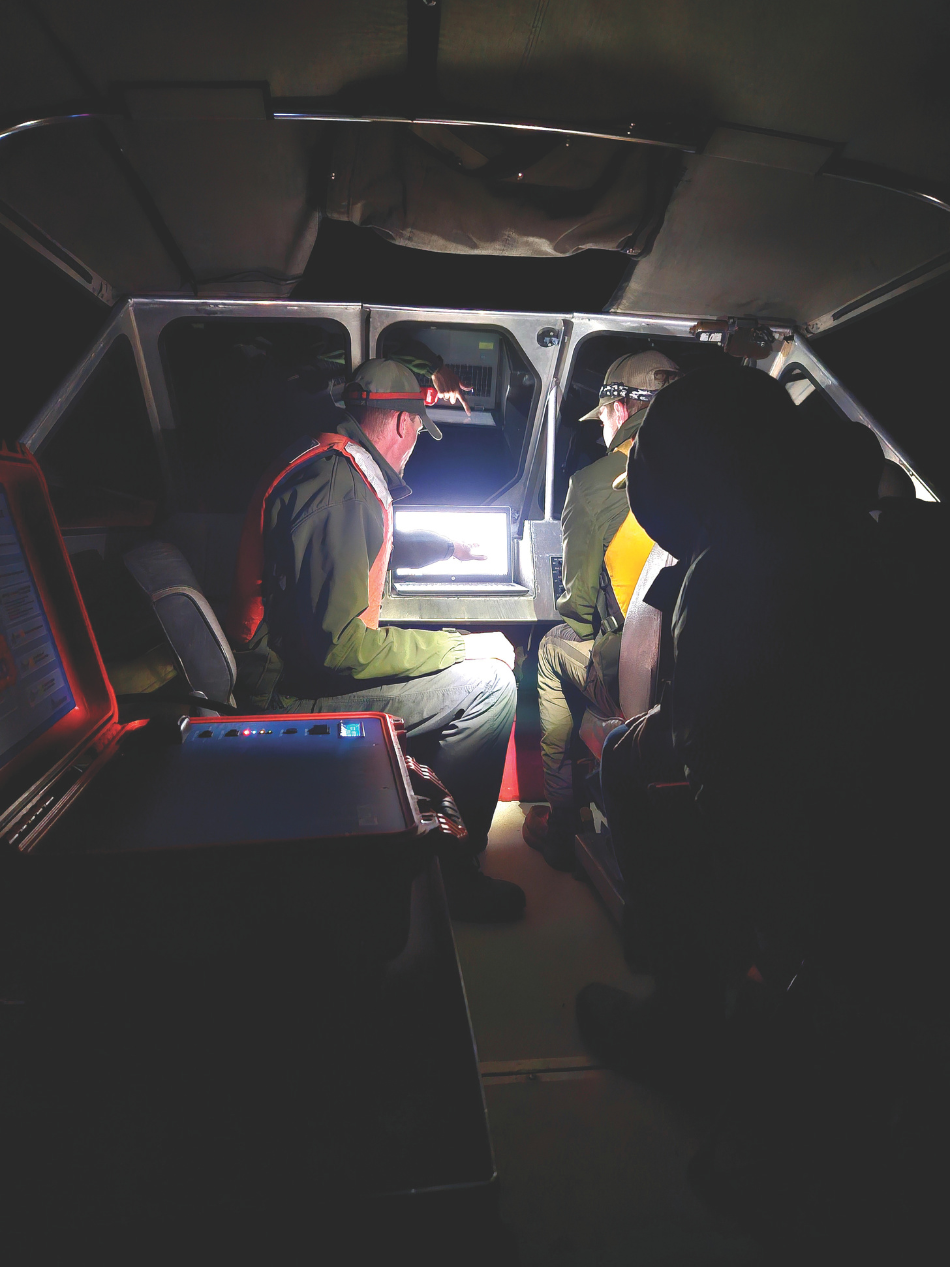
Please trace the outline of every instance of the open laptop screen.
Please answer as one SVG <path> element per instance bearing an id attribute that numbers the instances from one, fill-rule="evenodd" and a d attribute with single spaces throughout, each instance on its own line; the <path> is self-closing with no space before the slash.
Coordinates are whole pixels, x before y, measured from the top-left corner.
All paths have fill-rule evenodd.
<path id="1" fill-rule="evenodd" d="M 48 729 L 76 706 L 51 629 L 21 544 L 5 490 L 0 485 L 0 769 L 33 739 Z"/>
<path id="2" fill-rule="evenodd" d="M 394 523 L 396 532 L 404 533 L 423 532 L 436 534 L 453 542 L 468 544 L 487 557 L 481 560 L 461 561 L 453 557 L 421 568 L 395 568 L 394 580 L 423 579 L 427 581 L 508 581 L 512 580 L 510 517 L 509 508 L 447 509 L 406 507 L 396 509 Z"/>

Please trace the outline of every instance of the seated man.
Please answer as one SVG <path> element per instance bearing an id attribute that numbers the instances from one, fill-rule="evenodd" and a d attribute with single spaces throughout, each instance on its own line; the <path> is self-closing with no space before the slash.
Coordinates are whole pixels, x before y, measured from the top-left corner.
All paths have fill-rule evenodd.
<path id="1" fill-rule="evenodd" d="M 565 622 L 546 633 L 539 650 L 538 681 L 544 785 L 551 813 L 536 806 L 525 819 L 524 838 L 557 870 L 572 870 L 574 863 L 574 836 L 580 823 L 574 797 L 570 748 L 575 725 L 589 702 L 605 717 L 618 715 L 615 660 L 619 654 L 619 630 L 641 569 L 654 544 L 629 512 L 625 493 L 614 485 L 625 469 L 626 458 L 647 406 L 664 385 L 681 374 L 674 362 L 657 351 L 649 351 L 618 358 L 607 370 L 598 405 L 579 421 L 600 421 L 608 455 L 572 475 L 562 514 L 564 592 L 556 605 Z"/>
<path id="2" fill-rule="evenodd" d="M 450 906 L 456 918 L 495 922 L 518 918 L 525 904 L 519 887 L 481 874 L 476 855 L 484 849 L 497 800 L 516 702 L 512 645 L 499 633 L 473 634 L 379 626 L 379 611 L 392 544 L 393 500 L 409 495 L 401 476 L 423 426 L 438 440 L 442 435 L 425 413 L 424 394 L 412 372 L 396 361 L 370 360 L 358 369 L 344 389 L 345 413 L 340 413 L 333 432 L 302 439 L 286 451 L 263 478 L 251 502 L 243 531 L 227 632 L 239 657 L 238 700 L 259 712 L 385 711 L 405 719 L 411 752 L 431 766 L 451 791 L 470 833 L 467 847 L 447 847 L 441 858 Z"/>

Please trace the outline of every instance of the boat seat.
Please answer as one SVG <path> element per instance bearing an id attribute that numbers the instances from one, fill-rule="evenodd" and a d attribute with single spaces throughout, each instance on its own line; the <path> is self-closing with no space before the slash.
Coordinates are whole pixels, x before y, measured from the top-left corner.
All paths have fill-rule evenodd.
<path id="1" fill-rule="evenodd" d="M 220 621 L 224 620 L 230 600 L 241 532 L 245 515 L 235 514 L 178 511 L 168 517 L 157 530 L 163 539 L 176 547 L 193 570 L 201 591 Z"/>
<path id="2" fill-rule="evenodd" d="M 175 546 L 163 541 L 149 541 L 123 555 L 124 565 L 149 599 L 190 690 L 209 699 L 233 705 L 233 690 L 236 678 L 236 663 L 226 637 L 188 562 Z"/>
<path id="3" fill-rule="evenodd" d="M 611 731 L 623 723 L 624 718 L 617 716 L 607 718 L 600 715 L 591 709 L 587 709 L 582 718 L 578 732 L 578 736 L 581 741 L 599 762 L 601 758 L 605 742 Z"/>
<path id="4" fill-rule="evenodd" d="M 599 762 L 607 735 L 624 721 L 648 710 L 655 701 L 660 655 L 663 618 L 661 612 L 647 602 L 646 597 L 662 570 L 674 564 L 677 560 L 655 543 L 642 569 L 630 602 L 623 625 L 619 663 L 619 687 L 621 716 L 605 717 L 590 708 L 585 711 L 579 729 L 579 737 Z"/>

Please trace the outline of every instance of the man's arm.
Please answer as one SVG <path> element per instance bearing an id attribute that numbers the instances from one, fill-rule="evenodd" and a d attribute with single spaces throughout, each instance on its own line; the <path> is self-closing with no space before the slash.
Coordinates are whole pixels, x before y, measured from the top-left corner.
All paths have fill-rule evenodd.
<path id="1" fill-rule="evenodd" d="M 562 574 L 565 590 L 556 603 L 557 610 L 582 639 L 594 638 L 593 620 L 599 589 L 599 578 L 603 560 L 603 550 L 601 537 L 596 528 L 587 499 L 572 477 L 569 487 L 561 519 L 563 557 Z"/>
<path id="2" fill-rule="evenodd" d="M 390 358 L 403 364 L 419 377 L 429 377 L 441 398 L 455 404 L 461 404 L 468 415 L 472 412 L 462 393 L 472 391 L 472 386 L 462 383 L 457 374 L 451 367 L 445 366 L 442 358 L 437 355 L 422 342 L 417 340 L 405 340 L 389 353 Z"/>
<path id="3" fill-rule="evenodd" d="M 394 541 L 390 564 L 390 569 L 407 568 L 418 569 L 453 557 L 460 561 L 479 561 L 488 558 L 475 543 L 453 542 L 434 533 L 422 532 L 401 532 L 397 530 L 394 534 Z"/>
<path id="4" fill-rule="evenodd" d="M 362 620 L 369 604 L 368 577 L 376 554 L 379 531 L 372 508 L 358 497 L 319 509 L 294 527 L 294 552 L 298 570 L 298 607 L 303 635 L 314 662 L 329 672 L 363 681 L 393 677 L 416 677 L 442 669 L 465 659 L 465 643 L 459 634 L 394 627 L 372 629 Z"/>
<path id="5" fill-rule="evenodd" d="M 393 571 L 400 568 L 418 569 L 451 558 L 454 552 L 454 543 L 434 533 L 426 532 L 408 532 L 395 530 L 390 566 Z"/>

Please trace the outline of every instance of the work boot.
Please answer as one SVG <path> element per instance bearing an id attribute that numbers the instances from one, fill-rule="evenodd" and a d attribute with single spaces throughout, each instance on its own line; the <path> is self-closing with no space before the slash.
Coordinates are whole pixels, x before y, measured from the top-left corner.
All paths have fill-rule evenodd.
<path id="1" fill-rule="evenodd" d="M 482 871 L 477 856 L 472 855 L 467 858 L 442 860 L 443 878 L 451 918 L 465 922 L 482 923 L 501 923 L 512 922 L 522 917 L 526 904 L 524 890 L 514 883 L 485 875 Z"/>
<path id="2" fill-rule="evenodd" d="M 548 865 L 559 871 L 573 872 L 576 866 L 575 855 L 575 835 L 580 829 L 580 816 L 576 809 L 569 807 L 534 805 L 525 817 L 522 832 L 524 841 L 533 849 L 541 853 Z"/>

